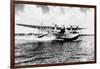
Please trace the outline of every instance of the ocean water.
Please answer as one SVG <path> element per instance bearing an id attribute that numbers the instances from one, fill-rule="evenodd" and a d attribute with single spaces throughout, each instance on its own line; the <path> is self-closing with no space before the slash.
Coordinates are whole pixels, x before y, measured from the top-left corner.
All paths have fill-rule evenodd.
<path id="1" fill-rule="evenodd" d="M 67 41 L 46 41 L 42 42 L 40 41 L 38 42 L 30 41 L 22 39 L 16 39 L 15 42 L 15 64 L 18 65 L 29 65 L 44 64 L 50 64 L 63 63 L 78 62 L 94 61 L 94 36 L 80 36 L 78 40 L 72 41 L 71 42 L 69 41 L 65 42 Z"/>

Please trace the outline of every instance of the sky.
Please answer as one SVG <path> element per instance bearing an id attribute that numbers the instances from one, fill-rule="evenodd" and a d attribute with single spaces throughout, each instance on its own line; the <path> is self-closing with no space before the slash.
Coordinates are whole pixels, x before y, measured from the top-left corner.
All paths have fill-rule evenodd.
<path id="1" fill-rule="evenodd" d="M 15 7 L 15 33 L 36 33 L 37 31 L 37 29 L 30 28 L 16 25 L 17 24 L 21 24 L 34 25 L 38 25 L 42 24 L 48 26 L 54 26 L 52 25 L 56 24 L 60 26 L 65 25 L 67 27 L 71 25 L 79 25 L 77 26 L 84 28 L 88 28 L 80 31 L 82 32 L 80 33 L 89 34 L 94 34 L 94 9 L 92 8 L 75 7 L 65 6 L 67 7 L 63 6 L 53 6 L 47 5 L 49 6 L 45 5 L 40 5 L 24 4 L 16 4 Z"/>

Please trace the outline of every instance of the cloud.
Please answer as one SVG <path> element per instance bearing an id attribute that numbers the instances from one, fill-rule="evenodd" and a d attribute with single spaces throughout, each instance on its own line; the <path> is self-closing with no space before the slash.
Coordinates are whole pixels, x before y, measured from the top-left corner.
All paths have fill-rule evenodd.
<path id="1" fill-rule="evenodd" d="M 44 14 L 49 13 L 50 10 L 48 6 L 44 5 L 35 5 L 39 8 L 41 8 L 41 9 Z"/>
<path id="2" fill-rule="evenodd" d="M 20 12 L 18 11 L 23 12 L 24 10 L 24 6 L 26 5 L 22 4 L 15 4 L 16 13 Z"/>
<path id="3" fill-rule="evenodd" d="M 62 14 L 65 14 L 64 8 L 60 8 Z"/>
<path id="4" fill-rule="evenodd" d="M 84 14 L 88 13 L 86 12 L 90 10 L 89 8 L 80 8 L 80 11 L 84 13 Z"/>

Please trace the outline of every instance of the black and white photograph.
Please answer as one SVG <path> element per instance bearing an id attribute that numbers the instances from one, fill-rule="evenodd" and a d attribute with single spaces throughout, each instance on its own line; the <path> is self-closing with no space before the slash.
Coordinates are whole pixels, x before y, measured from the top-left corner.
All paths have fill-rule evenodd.
<path id="1" fill-rule="evenodd" d="M 94 62 L 95 60 L 95 20 L 95 9 L 91 7 L 81 6 L 83 7 L 75 6 L 65 6 L 61 5 L 43 4 L 26 4 L 28 3 L 23 4 L 19 3 L 15 3 L 15 25 L 14 23 L 15 29 L 15 33 L 14 31 L 15 37 L 14 35 L 15 41 L 15 66 L 28 65 L 38 65 L 53 64 L 66 63 L 85 62 Z"/>

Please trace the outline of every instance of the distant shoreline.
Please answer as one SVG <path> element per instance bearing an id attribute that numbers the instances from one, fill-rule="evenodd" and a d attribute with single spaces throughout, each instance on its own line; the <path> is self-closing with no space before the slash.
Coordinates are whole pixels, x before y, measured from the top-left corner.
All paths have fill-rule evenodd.
<path id="1" fill-rule="evenodd" d="M 38 34 L 31 33 L 25 34 L 27 33 L 16 33 L 15 36 L 27 36 L 32 35 L 36 35 Z M 80 36 L 94 36 L 94 34 L 80 34 Z M 39 33 L 38 35 L 40 35 Z"/>
<path id="2" fill-rule="evenodd" d="M 94 34 L 80 34 L 80 36 L 94 36 Z"/>

